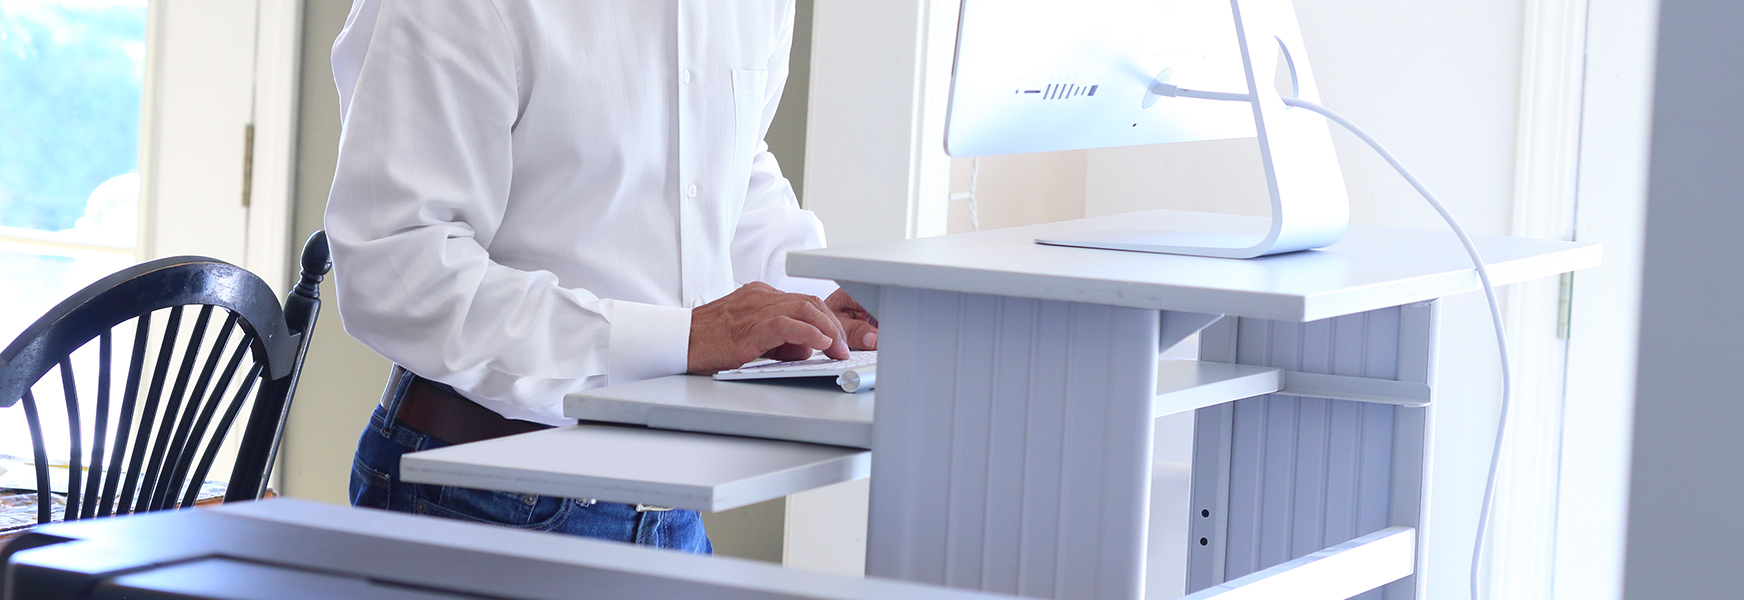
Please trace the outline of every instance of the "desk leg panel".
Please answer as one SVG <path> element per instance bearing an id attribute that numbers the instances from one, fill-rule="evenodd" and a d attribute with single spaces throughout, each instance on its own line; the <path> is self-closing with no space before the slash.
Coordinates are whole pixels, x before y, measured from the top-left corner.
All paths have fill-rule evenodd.
<path id="1" fill-rule="evenodd" d="M 881 353 L 868 543 L 868 575 L 1046 598 L 1137 598 L 1142 590 L 1152 434 L 1149 404 L 1154 394 L 1158 312 L 1090 305 L 884 287 L 880 295 Z"/>
<path id="2" fill-rule="evenodd" d="M 1418 526 L 1418 522 L 1397 523 L 1394 490 L 1396 448 L 1414 444 L 1396 440 L 1400 411 L 1421 412 L 1387 405 L 1270 394 L 1198 412 L 1189 589 L 1196 590 L 1262 570 L 1393 525 Z M 1202 339 L 1202 359 L 1273 367 L 1309 373 L 1417 381 L 1429 358 L 1416 350 L 1433 339 L 1420 307 L 1397 307 L 1317 322 L 1297 323 L 1245 318 L 1210 329 Z M 1360 597 L 1380 598 L 1378 589 Z"/>

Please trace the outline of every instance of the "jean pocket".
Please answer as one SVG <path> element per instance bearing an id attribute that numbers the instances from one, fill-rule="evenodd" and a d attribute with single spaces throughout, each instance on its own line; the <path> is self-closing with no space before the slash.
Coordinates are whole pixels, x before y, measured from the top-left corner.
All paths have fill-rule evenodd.
<path id="1" fill-rule="evenodd" d="M 413 498 L 413 512 L 425 515 L 527 530 L 550 531 L 561 527 L 568 517 L 572 502 L 559 498 L 445 486 L 438 489 L 435 494 L 415 494 Z"/>
<path id="2" fill-rule="evenodd" d="M 642 545 L 706 555 L 714 552 L 699 513 L 688 510 L 668 510 L 670 511 L 640 513 L 635 534 L 635 543 Z"/>
<path id="3" fill-rule="evenodd" d="M 389 476 L 372 468 L 360 461 L 354 460 L 351 472 L 349 486 L 350 501 L 353 506 L 383 509 L 388 509 L 391 495 L 391 481 Z"/>

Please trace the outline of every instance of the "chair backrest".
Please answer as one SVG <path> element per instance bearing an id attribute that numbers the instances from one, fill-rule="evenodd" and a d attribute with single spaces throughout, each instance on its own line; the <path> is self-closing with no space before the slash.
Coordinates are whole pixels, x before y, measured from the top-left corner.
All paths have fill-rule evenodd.
<path id="1" fill-rule="evenodd" d="M 108 276 L 62 301 L 28 328 L 0 354 L 0 409 L 21 403 L 32 440 L 38 496 L 38 523 L 53 521 L 49 461 L 35 389 L 51 370 L 58 369 L 68 435 L 65 520 L 141 512 L 192 505 L 245 404 L 250 406 L 224 500 L 258 499 L 264 491 L 320 305 L 319 284 L 331 267 L 325 234 L 318 231 L 307 241 L 301 256 L 301 278 L 281 307 L 269 286 L 256 275 L 231 264 L 205 257 L 175 257 L 146 262 Z M 73 356 L 96 341 L 95 383 L 75 377 Z M 112 359 L 116 339 L 131 340 L 125 372 Z M 95 399 L 94 411 L 80 405 L 82 398 Z"/>

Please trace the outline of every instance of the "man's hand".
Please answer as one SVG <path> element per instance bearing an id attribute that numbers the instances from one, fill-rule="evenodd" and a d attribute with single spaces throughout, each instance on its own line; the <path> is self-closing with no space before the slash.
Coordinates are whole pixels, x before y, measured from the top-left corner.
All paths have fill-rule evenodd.
<path id="1" fill-rule="evenodd" d="M 878 334 L 877 320 L 863 308 L 842 289 L 838 289 L 825 300 L 825 304 L 839 321 L 845 332 L 849 347 L 854 350 L 876 350 Z"/>
<path id="2" fill-rule="evenodd" d="M 694 374 L 711 374 L 722 370 L 733 369 L 759 357 L 786 361 L 808 359 L 814 350 L 821 350 L 829 357 L 840 360 L 848 357 L 848 347 L 842 325 L 823 302 L 814 296 L 782 292 L 764 283 L 756 282 L 741 287 L 723 298 L 693 309 L 689 341 L 688 370 Z"/>

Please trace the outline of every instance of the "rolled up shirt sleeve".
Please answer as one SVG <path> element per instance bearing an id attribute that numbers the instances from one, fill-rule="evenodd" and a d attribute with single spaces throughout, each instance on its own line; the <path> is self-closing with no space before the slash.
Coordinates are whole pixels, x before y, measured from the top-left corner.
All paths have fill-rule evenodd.
<path id="1" fill-rule="evenodd" d="M 490 3 L 364 0 L 355 5 L 346 33 L 335 43 L 335 76 L 342 95 L 343 135 L 325 223 L 333 254 L 339 312 L 347 332 L 385 357 L 425 377 L 450 384 L 476 401 L 511 417 L 561 424 L 564 394 L 608 383 L 684 372 L 690 320 L 688 309 L 603 299 L 588 290 L 563 286 L 552 272 L 511 268 L 493 261 L 488 249 L 504 219 L 513 173 L 513 130 L 518 120 L 521 86 L 513 39 Z"/>

